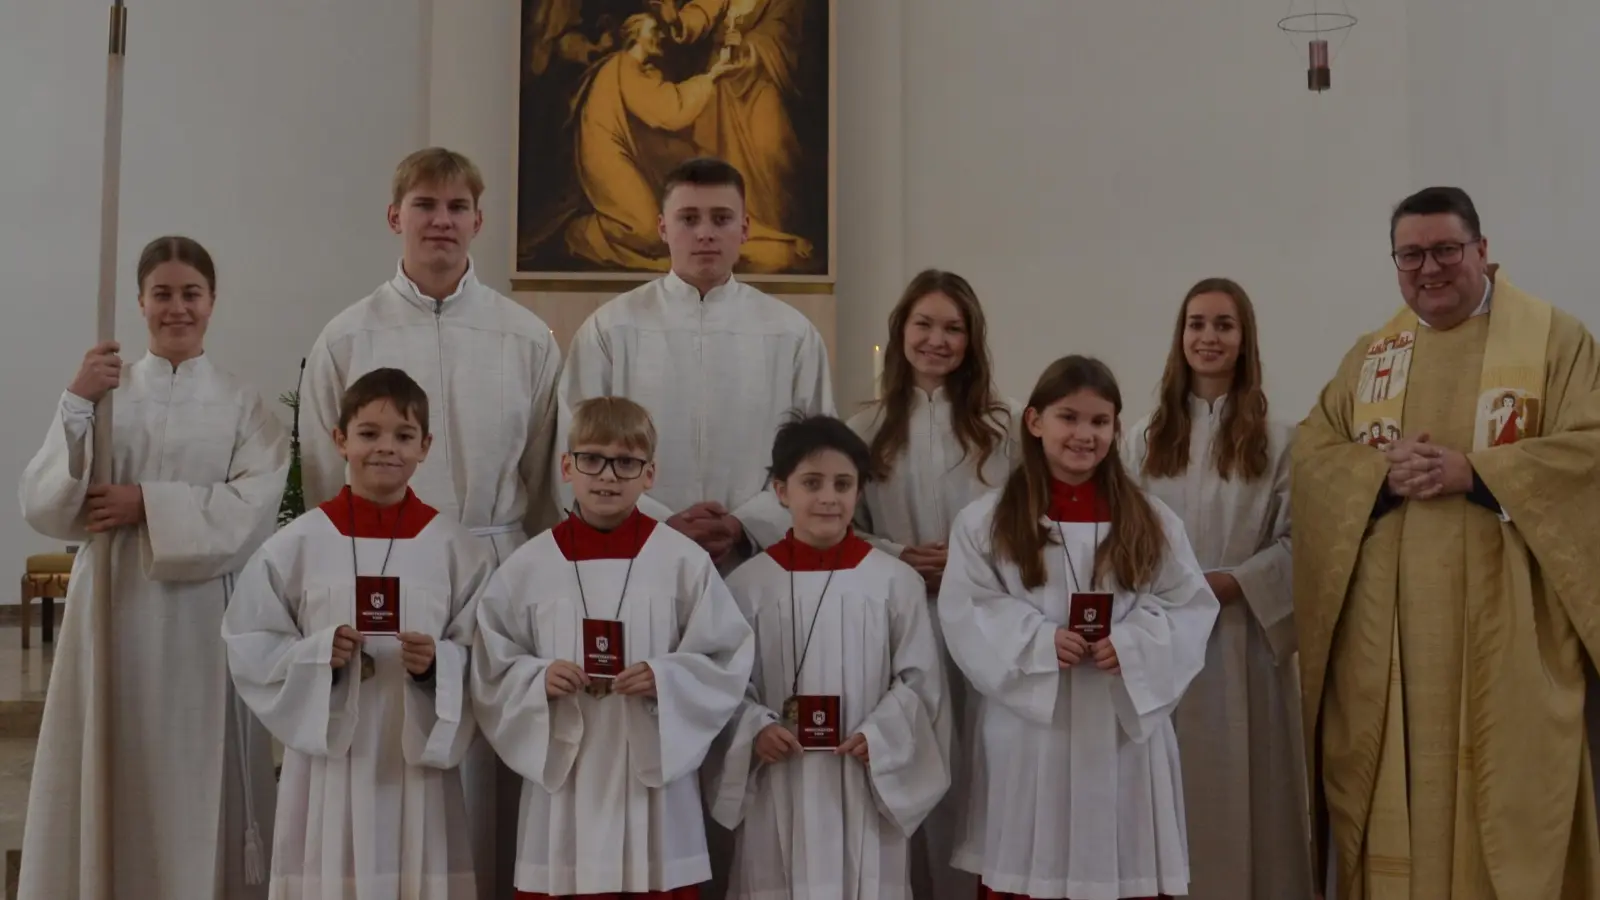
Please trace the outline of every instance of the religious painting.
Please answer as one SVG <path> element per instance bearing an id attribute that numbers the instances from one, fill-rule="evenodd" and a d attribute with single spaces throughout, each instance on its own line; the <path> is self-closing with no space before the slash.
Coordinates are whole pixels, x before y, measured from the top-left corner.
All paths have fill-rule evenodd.
<path id="1" fill-rule="evenodd" d="M 835 0 L 522 0 L 522 37 L 519 72 L 515 278 L 560 280 L 636 280 L 669 271 L 668 250 L 658 230 L 661 190 L 667 172 L 693 156 L 717 156 L 733 164 L 744 177 L 750 233 L 735 272 L 749 281 L 833 281 L 835 255 L 834 124 Z"/>
<path id="2" fill-rule="evenodd" d="M 1540 399 L 1528 396 L 1526 391 L 1509 388 L 1493 388 L 1480 395 L 1476 419 L 1479 434 L 1475 436 L 1475 446 L 1484 448 L 1514 443 L 1528 436 L 1531 430 L 1537 430 Z"/>
<path id="3" fill-rule="evenodd" d="M 1415 336 L 1413 332 L 1404 331 L 1397 335 L 1377 339 L 1369 347 L 1363 364 L 1358 392 L 1359 402 L 1366 404 L 1378 403 L 1401 396 L 1405 391 Z"/>

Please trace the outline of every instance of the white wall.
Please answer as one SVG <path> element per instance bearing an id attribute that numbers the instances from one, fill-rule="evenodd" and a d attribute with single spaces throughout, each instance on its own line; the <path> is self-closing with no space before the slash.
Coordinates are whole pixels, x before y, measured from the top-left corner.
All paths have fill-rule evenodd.
<path id="1" fill-rule="evenodd" d="M 1007 0 L 1003 8 L 954 0 L 842 4 L 841 74 L 869 69 L 879 86 L 841 92 L 842 121 L 877 124 L 842 132 L 840 153 L 861 193 L 843 198 L 843 210 L 885 206 L 841 248 L 845 271 L 860 280 L 841 286 L 840 344 L 851 365 L 843 392 L 853 400 L 867 393 L 866 362 L 901 285 L 919 268 L 933 264 L 967 274 L 985 300 L 1001 388 L 1021 400 L 1044 365 L 1063 353 L 1089 352 L 1112 363 L 1132 417 L 1150 409 L 1181 294 L 1199 277 L 1225 274 L 1242 282 L 1259 307 L 1269 394 L 1279 418 L 1299 420 L 1350 344 L 1399 304 L 1387 240 L 1387 216 L 1401 196 L 1429 184 L 1458 183 L 1477 198 L 1493 255 L 1512 280 L 1557 302 L 1600 332 L 1600 300 L 1591 295 L 1592 234 L 1600 220 L 1600 118 L 1593 114 L 1600 62 L 1590 50 L 1600 38 L 1600 5 L 1576 0 L 1409 0 L 1401 4 L 1349 2 L 1360 23 L 1336 49 L 1333 90 L 1320 96 L 1305 90 L 1305 49 L 1276 30 L 1283 4 Z"/>
<path id="2" fill-rule="evenodd" d="M 421 140 L 422 81 L 414 74 L 423 37 L 417 4 L 385 0 L 273 0 L 267 3 L 133 0 L 126 71 L 119 264 L 118 333 L 128 360 L 144 351 L 133 273 L 138 252 L 147 241 L 169 231 L 194 235 L 212 251 L 219 269 L 218 305 L 207 347 L 219 362 L 272 397 L 293 387 L 299 361 L 326 320 L 392 274 L 398 248 L 383 219 L 392 166 Z M 7 124 L 0 178 L 0 271 L 4 277 L 6 327 L 0 330 L 0 421 L 6 422 L 6 440 L 0 443 L 0 497 L 12 497 L 23 468 L 42 440 L 54 405 L 95 335 L 107 2 L 0 3 L 0 120 Z M 28 529 L 12 499 L 0 520 L 0 575 L 19 577 L 26 554 L 60 547 Z"/>
<path id="3" fill-rule="evenodd" d="M 487 187 L 483 202 L 485 226 L 472 248 L 478 277 L 497 290 L 509 293 L 515 210 L 515 153 L 518 92 L 519 38 L 521 31 L 520 4 L 514 0 L 425 0 L 433 5 L 430 68 L 432 75 L 429 110 L 429 143 L 443 145 L 467 154 L 482 168 Z"/>
<path id="4" fill-rule="evenodd" d="M 904 115 L 906 226 L 904 272 L 935 264 L 967 274 L 985 300 L 1001 386 L 1020 401 L 1048 361 L 1067 353 L 1092 353 L 1110 363 L 1122 384 L 1131 419 L 1150 407 L 1182 294 L 1198 278 L 1222 274 L 1239 280 L 1257 301 L 1270 394 L 1280 416 L 1299 417 L 1355 334 L 1352 319 L 1370 320 L 1395 301 L 1384 241 L 1386 208 L 1406 189 L 1404 22 L 1394 10 L 1373 12 L 1336 61 L 1334 91 L 1318 97 L 1305 89 L 1303 56 L 1277 30 L 1270 4 L 1123 0 L 1117 4 L 1011 0 L 1000 18 L 985 5 L 943 0 L 906 21 Z"/>
<path id="5" fill-rule="evenodd" d="M 1514 5 L 1475 0 L 1464 10 L 1457 0 L 1408 0 L 1409 15 L 1418 26 L 1408 34 L 1406 53 L 1414 59 L 1408 99 L 1413 112 L 1410 171 L 1418 184 L 1455 183 L 1474 193 L 1492 256 L 1503 263 L 1506 276 L 1584 319 L 1592 331 L 1600 332 L 1600 299 L 1594 292 L 1595 231 L 1600 225 L 1600 125 L 1595 90 L 1600 81 L 1600 62 L 1593 50 L 1600 37 L 1600 5 L 1586 0 L 1522 0 Z"/>
<path id="6" fill-rule="evenodd" d="M 1349 344 L 1398 303 L 1385 231 L 1389 207 L 1407 192 L 1430 183 L 1458 182 L 1479 198 L 1493 253 L 1513 279 L 1600 325 L 1600 303 L 1587 295 L 1589 238 L 1600 218 L 1600 179 L 1589 174 L 1588 148 L 1600 146 L 1600 118 L 1589 113 L 1600 62 L 1589 50 L 1600 36 L 1600 7 L 1582 0 L 1350 2 L 1361 21 L 1334 60 L 1334 90 L 1319 96 L 1304 89 L 1304 52 L 1275 29 L 1283 3 L 1172 3 L 1167 0 L 839 0 L 839 399 L 846 408 L 869 394 L 871 349 L 903 284 L 919 267 L 937 265 L 969 275 L 985 300 L 1002 388 L 1020 399 L 1049 360 L 1072 351 L 1104 356 L 1122 379 L 1131 416 L 1148 410 L 1182 292 L 1200 276 L 1235 276 L 1258 301 L 1269 385 L 1279 417 L 1298 419 Z M 380 219 L 393 162 L 421 143 L 446 143 L 475 157 L 490 183 L 477 266 L 488 284 L 508 288 L 518 29 L 517 4 L 508 0 L 276 0 L 266 3 L 142 0 L 133 6 L 124 173 L 122 336 L 137 344 L 131 258 L 146 239 L 172 229 L 197 235 L 218 254 L 223 292 L 210 347 L 231 368 L 272 394 L 291 385 L 296 362 L 326 319 L 390 272 L 397 248 Z M 0 14 L 0 121 L 11 123 L 0 181 L 0 271 L 5 274 L 11 326 L 0 334 L 0 411 L 11 435 L 0 449 L 0 484 L 14 484 L 93 330 L 104 15 L 101 3 L 9 3 Z M 0 516 L 0 567 L 18 572 L 24 553 L 49 547 L 15 516 Z"/>

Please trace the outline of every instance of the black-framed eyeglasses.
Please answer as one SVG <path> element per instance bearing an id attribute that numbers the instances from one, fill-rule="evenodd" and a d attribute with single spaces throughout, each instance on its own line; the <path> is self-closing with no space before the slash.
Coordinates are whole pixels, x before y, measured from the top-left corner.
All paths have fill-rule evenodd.
<path id="1" fill-rule="evenodd" d="M 578 472 L 590 476 L 600 476 L 608 466 L 619 480 L 633 480 L 643 473 L 647 460 L 629 456 L 611 457 L 600 454 L 584 452 L 576 452 L 572 454 L 574 467 Z"/>
<path id="2" fill-rule="evenodd" d="M 1425 248 L 1405 247 L 1390 254 L 1398 270 L 1407 272 L 1421 270 L 1427 258 L 1430 254 L 1438 265 L 1443 266 L 1455 265 L 1463 259 L 1465 248 L 1477 244 L 1482 238 L 1463 242 L 1446 242 Z"/>

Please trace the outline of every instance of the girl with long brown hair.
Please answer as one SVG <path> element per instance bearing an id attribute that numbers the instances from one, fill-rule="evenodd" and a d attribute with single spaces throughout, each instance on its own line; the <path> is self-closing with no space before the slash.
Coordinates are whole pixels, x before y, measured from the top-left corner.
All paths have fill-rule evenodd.
<path id="1" fill-rule="evenodd" d="M 1175 713 L 1176 731 L 1189 777 L 1184 780 L 1194 887 L 1189 896 L 1205 900 L 1303 900 L 1312 893 L 1296 695 L 1291 660 L 1297 646 L 1292 611 L 1289 533 L 1289 426 L 1269 421 L 1262 380 L 1255 311 L 1245 291 L 1232 280 L 1211 277 L 1192 286 L 1180 307 L 1155 413 L 1130 429 L 1128 458 L 1146 490 L 1166 503 L 1183 521 L 1222 608 L 1207 647 L 1206 664 Z"/>
<path id="2" fill-rule="evenodd" d="M 849 426 L 869 444 L 872 475 L 857 506 L 856 526 L 874 545 L 910 564 L 923 577 L 930 598 L 936 596 L 944 570 L 951 523 L 967 504 L 1003 483 L 1017 454 L 1016 428 L 1021 409 L 1000 397 L 993 384 L 984 313 L 976 293 L 965 277 L 930 268 L 913 277 L 890 315 L 880 400 L 849 419 Z M 971 900 L 977 885 L 972 876 L 949 866 L 965 797 L 972 720 L 965 685 L 954 665 L 949 665 L 953 728 L 952 789 L 926 821 L 913 845 L 913 887 L 923 900 Z"/>
<path id="3" fill-rule="evenodd" d="M 993 383 L 984 314 L 976 293 L 965 277 L 930 268 L 913 277 L 890 315 L 880 399 L 850 419 L 849 425 L 868 442 L 874 478 L 858 511 L 858 527 L 877 538 L 878 545 L 916 567 L 936 594 L 951 522 L 968 503 L 1000 484 L 1014 463 L 1020 408 L 1000 396 Z"/>
<path id="4" fill-rule="evenodd" d="M 981 697 L 980 772 L 954 865 L 980 875 L 983 898 L 1141 898 L 1186 894 L 1189 883 L 1179 757 L 1170 714 L 1203 663 L 1206 642 L 1218 608 L 1176 515 L 1142 491 L 1122 464 L 1117 443 L 1122 395 L 1110 370 L 1098 360 L 1072 355 L 1053 363 L 1040 378 L 1025 408 L 1022 461 L 1000 489 L 962 511 L 952 530 L 949 559 L 938 603 L 949 652 Z"/>

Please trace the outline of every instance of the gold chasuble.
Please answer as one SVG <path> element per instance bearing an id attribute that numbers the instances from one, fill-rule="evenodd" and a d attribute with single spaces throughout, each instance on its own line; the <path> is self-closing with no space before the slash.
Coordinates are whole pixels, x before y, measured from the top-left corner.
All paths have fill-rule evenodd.
<path id="1" fill-rule="evenodd" d="M 1426 327 L 1407 309 L 1352 349 L 1296 435 L 1293 453 L 1294 587 L 1303 683 L 1303 706 L 1319 859 L 1327 859 L 1322 820 L 1330 826 L 1341 900 L 1562 900 L 1600 897 L 1600 848 L 1585 723 L 1584 651 L 1600 653 L 1600 351 L 1582 323 L 1513 287 L 1491 267 L 1492 309 L 1444 333 Z M 1433 443 L 1463 452 L 1504 516 L 1463 495 L 1409 501 L 1373 517 L 1389 466 L 1381 450 L 1395 440 L 1426 433 Z"/>

